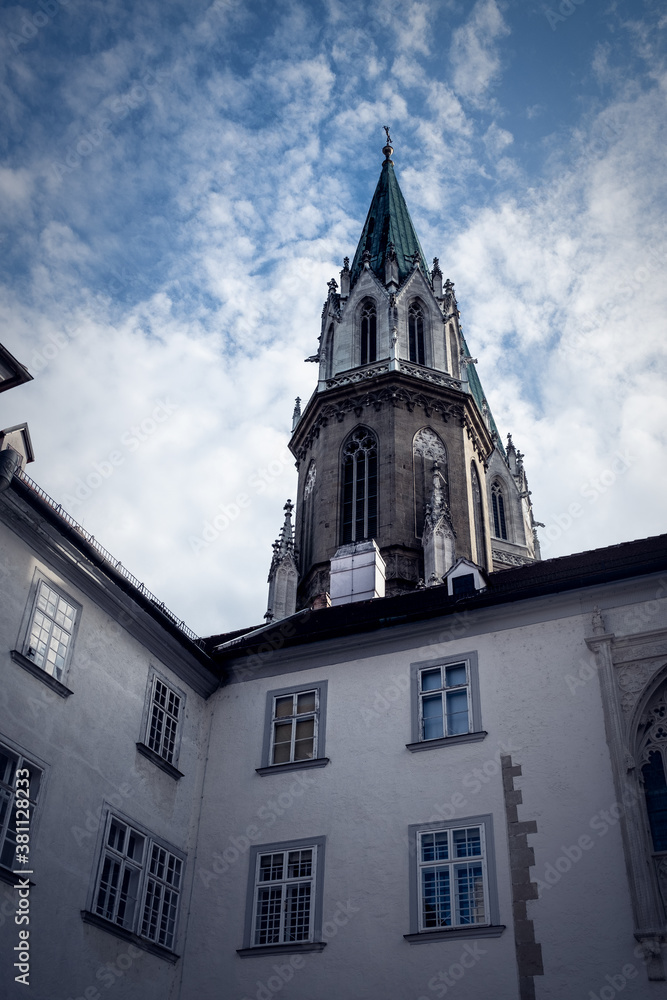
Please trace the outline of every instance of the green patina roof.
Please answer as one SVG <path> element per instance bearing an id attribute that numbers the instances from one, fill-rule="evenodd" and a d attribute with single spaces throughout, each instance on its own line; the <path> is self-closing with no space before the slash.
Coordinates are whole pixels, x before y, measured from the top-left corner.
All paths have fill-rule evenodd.
<path id="1" fill-rule="evenodd" d="M 483 411 L 483 401 L 486 397 L 474 364 L 467 365 L 467 376 L 471 393 L 477 404 L 481 414 Z M 505 451 L 494 419 L 487 401 L 490 428 L 497 434 L 497 444 L 504 457 Z M 472 357 L 463 333 L 461 331 L 461 339 L 466 357 Z"/>
<path id="2" fill-rule="evenodd" d="M 362 271 L 362 260 L 364 251 L 369 250 L 371 255 L 370 264 L 373 271 L 384 284 L 385 255 L 389 244 L 393 242 L 396 252 L 400 283 L 406 278 L 412 269 L 414 253 L 418 250 L 425 275 L 429 275 L 428 267 L 405 201 L 396 178 L 392 161 L 385 160 L 351 267 L 351 282 L 353 283 Z"/>

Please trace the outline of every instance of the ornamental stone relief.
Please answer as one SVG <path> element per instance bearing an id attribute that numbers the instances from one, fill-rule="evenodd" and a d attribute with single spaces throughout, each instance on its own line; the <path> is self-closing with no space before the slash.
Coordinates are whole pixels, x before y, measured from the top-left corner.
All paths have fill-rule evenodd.
<path id="1" fill-rule="evenodd" d="M 632 711 L 641 693 L 658 670 L 663 664 L 663 660 L 651 663 L 637 662 L 624 665 L 617 670 L 617 683 L 619 688 L 623 693 L 621 699 L 621 707 L 626 714 Z"/>
<path id="2" fill-rule="evenodd" d="M 304 500 L 311 494 L 314 488 L 316 479 L 316 467 L 315 462 L 311 462 L 308 472 L 304 489 Z"/>
<path id="3" fill-rule="evenodd" d="M 432 461 L 437 461 L 443 464 L 446 462 L 446 453 L 444 445 L 441 439 L 432 429 L 427 427 L 420 430 L 415 437 L 414 448 L 415 455 L 430 459 Z"/>

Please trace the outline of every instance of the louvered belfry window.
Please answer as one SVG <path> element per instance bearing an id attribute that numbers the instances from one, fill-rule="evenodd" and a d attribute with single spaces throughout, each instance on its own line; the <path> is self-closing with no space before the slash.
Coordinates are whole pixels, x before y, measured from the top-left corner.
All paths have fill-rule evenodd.
<path id="1" fill-rule="evenodd" d="M 375 303 L 370 299 L 366 299 L 363 304 L 361 314 L 361 352 L 360 363 L 362 366 L 376 361 L 377 353 L 377 325 Z"/>
<path id="2" fill-rule="evenodd" d="M 419 302 L 415 301 L 410 305 L 408 321 L 409 345 L 409 361 L 422 365 L 426 365 L 425 354 L 424 321 L 422 308 Z"/>
<path id="3" fill-rule="evenodd" d="M 494 523 L 494 532 L 496 537 L 505 540 L 508 538 L 505 514 L 505 504 L 502 487 L 499 482 L 495 481 L 491 490 L 493 519 Z"/>
<path id="4" fill-rule="evenodd" d="M 342 495 L 342 545 L 377 537 L 377 510 L 378 494 L 377 471 L 377 439 L 374 433 L 367 428 L 359 427 L 349 436 L 343 450 L 342 473 L 343 488 Z"/>

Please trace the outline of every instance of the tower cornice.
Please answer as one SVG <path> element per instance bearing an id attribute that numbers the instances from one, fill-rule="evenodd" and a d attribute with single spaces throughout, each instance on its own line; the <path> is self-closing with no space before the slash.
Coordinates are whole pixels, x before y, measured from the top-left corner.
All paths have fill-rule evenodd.
<path id="1" fill-rule="evenodd" d="M 341 422 L 351 415 L 359 421 L 370 407 L 377 411 L 386 406 L 405 409 L 411 412 L 418 407 L 422 409 L 426 418 L 431 419 L 435 413 L 444 422 L 455 422 L 464 428 L 484 468 L 494 448 L 494 440 L 473 397 L 460 389 L 461 383 L 455 379 L 423 368 L 424 374 L 433 376 L 433 380 L 420 384 L 414 374 L 405 369 L 421 368 L 408 362 L 400 362 L 401 370 L 389 370 L 389 360 L 368 367 L 368 380 L 358 377 L 364 370 L 351 369 L 348 382 L 342 379 L 346 373 L 331 380 L 332 384 L 326 391 L 313 393 L 289 442 L 289 447 L 297 462 L 297 467 L 306 459 L 313 442 L 329 422 Z"/>

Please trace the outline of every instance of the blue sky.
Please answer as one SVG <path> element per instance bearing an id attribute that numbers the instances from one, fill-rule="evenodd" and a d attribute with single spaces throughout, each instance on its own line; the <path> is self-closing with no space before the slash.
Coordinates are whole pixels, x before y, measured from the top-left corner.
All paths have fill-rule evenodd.
<path id="1" fill-rule="evenodd" d="M 37 455 L 29 473 L 199 633 L 216 632 L 261 620 L 266 604 L 266 576 L 285 498 L 294 495 L 295 471 L 286 450 L 295 395 L 308 398 L 315 384 L 315 368 L 302 362 L 315 348 L 327 280 L 352 256 L 380 169 L 385 124 L 391 124 L 397 174 L 428 260 L 435 256 L 456 286 L 464 330 L 498 425 L 523 450 L 546 555 L 558 555 L 665 531 L 665 339 L 667 242 L 665 172 L 665 11 L 657 1 L 504 2 L 264 3 L 225 0 L 209 3 L 41 1 L 0 10 L 3 121 L 0 130 L 0 340 L 31 369 L 35 381 L 0 397 L 0 427 L 28 420 Z M 205 526 L 222 510 L 230 525 L 204 544 Z"/>

